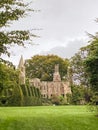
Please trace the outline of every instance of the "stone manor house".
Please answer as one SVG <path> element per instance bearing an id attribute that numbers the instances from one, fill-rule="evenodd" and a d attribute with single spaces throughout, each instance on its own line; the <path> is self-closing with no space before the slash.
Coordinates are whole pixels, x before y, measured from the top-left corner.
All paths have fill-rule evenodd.
<path id="1" fill-rule="evenodd" d="M 37 78 L 29 79 L 30 86 L 34 87 L 33 86 L 39 89 L 41 94 L 43 98 L 45 98 L 52 99 L 50 98 L 54 95 L 59 96 L 63 95 L 61 96 L 66 97 L 66 94 L 71 94 L 71 88 L 69 86 L 69 82 L 61 81 L 61 79 L 59 71 L 59 65 L 55 65 L 54 69 L 53 80 L 54 81 L 39 81 L 41 80 Z M 20 71 L 19 77 L 20 83 L 21 84 L 25 84 L 25 67 L 23 58 L 22 55 L 18 66 L 18 67 Z"/>

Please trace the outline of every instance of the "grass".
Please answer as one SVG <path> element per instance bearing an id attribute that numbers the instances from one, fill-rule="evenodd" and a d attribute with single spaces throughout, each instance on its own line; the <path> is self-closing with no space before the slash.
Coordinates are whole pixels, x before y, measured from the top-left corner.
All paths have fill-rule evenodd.
<path id="1" fill-rule="evenodd" d="M 0 130 L 98 130 L 98 118 L 92 113 L 88 111 L 86 106 L 42 106 L 40 107 L 1 107 L 0 110 Z"/>

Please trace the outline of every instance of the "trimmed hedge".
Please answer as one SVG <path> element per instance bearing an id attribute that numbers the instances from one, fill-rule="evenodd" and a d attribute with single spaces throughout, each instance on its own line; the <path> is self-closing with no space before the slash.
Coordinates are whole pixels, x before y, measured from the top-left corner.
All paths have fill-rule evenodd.
<path id="1" fill-rule="evenodd" d="M 4 94 L 0 101 L 0 106 L 35 106 L 42 105 L 41 95 L 39 89 L 35 87 L 27 85 L 28 86 L 24 85 L 19 85 L 21 86 L 17 86 L 11 89 L 6 89 L 4 92 Z"/>
<path id="2" fill-rule="evenodd" d="M 22 91 L 26 92 L 24 91 L 25 89 L 29 92 L 22 94 L 24 95 L 23 100 L 24 98 L 24 104 L 22 105 L 27 106 L 32 106 L 41 105 L 42 103 L 41 99 L 39 95 L 40 95 L 39 89 L 35 87 L 31 86 L 27 86 L 23 85 L 21 87 Z M 27 95 L 27 93 L 28 93 L 28 94 Z"/>

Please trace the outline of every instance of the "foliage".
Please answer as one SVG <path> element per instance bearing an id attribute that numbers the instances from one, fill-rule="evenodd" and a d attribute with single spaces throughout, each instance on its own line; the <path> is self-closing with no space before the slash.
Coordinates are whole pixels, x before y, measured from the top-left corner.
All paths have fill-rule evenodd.
<path id="1" fill-rule="evenodd" d="M 13 93 L 8 100 L 6 106 L 22 106 L 24 103 L 23 96 L 22 92 L 19 87 L 21 86 L 15 86 L 12 91 L 13 91 Z M 5 104 L 4 103 L 4 105 L 5 105 Z"/>
<path id="2" fill-rule="evenodd" d="M 3 63 L 0 63 L 0 87 L 2 90 L 5 89 L 10 88 L 11 86 L 11 88 L 15 86 L 18 82 L 18 70 L 17 72 L 14 68 L 7 65 Z M 1 92 L 2 92 L 2 91 L 1 90 Z"/>
<path id="3" fill-rule="evenodd" d="M 72 94 L 68 94 L 70 93 L 66 94 L 66 103 L 67 105 L 72 104 Z"/>
<path id="4" fill-rule="evenodd" d="M 67 105 L 68 104 L 67 99 L 67 98 L 62 96 L 61 94 L 61 96 L 53 95 L 52 95 L 51 99 L 50 99 L 52 104 L 59 105 Z"/>
<path id="5" fill-rule="evenodd" d="M 59 97 L 60 101 L 60 105 L 68 105 L 69 103 L 67 99 L 67 97 L 63 97 L 62 95 L 60 96 Z"/>
<path id="6" fill-rule="evenodd" d="M 30 59 L 26 61 L 26 76 L 29 78 L 40 78 L 41 80 L 48 81 L 52 81 L 53 79 L 54 68 L 56 64 L 59 64 L 61 78 L 63 79 L 66 75 L 67 73 L 67 68 L 69 63 L 67 58 L 66 60 L 65 58 L 65 60 L 55 55 L 49 55 L 45 56 L 41 55 L 37 55 L 35 56 Z"/>
<path id="7" fill-rule="evenodd" d="M 79 52 L 76 53 L 70 60 L 70 66 L 68 70 L 68 73 L 70 82 L 72 89 L 72 96 L 71 100 L 73 101 L 70 101 L 74 104 L 81 104 L 82 102 L 87 103 L 91 102 L 91 99 L 94 94 L 94 92 L 92 90 L 91 84 L 91 80 L 92 78 L 90 77 L 95 77 L 93 78 L 95 85 L 96 83 L 94 79 L 94 78 L 98 79 L 97 75 L 95 74 L 98 74 L 98 67 L 97 62 L 98 64 L 97 60 L 96 63 L 93 62 L 95 58 L 94 57 L 95 52 L 97 55 L 98 53 L 94 50 L 97 50 L 98 46 L 97 42 L 94 41 L 96 40 L 92 41 L 95 43 L 92 43 L 84 47 L 80 48 Z M 94 70 L 93 68 L 92 70 L 93 66 L 95 66 Z M 93 72 L 91 75 L 90 71 Z M 97 86 L 93 88 L 95 88 L 98 86 L 96 85 L 94 86 Z M 90 61 L 91 59 L 92 63 Z M 92 66 L 89 65 L 92 64 Z"/>
<path id="8" fill-rule="evenodd" d="M 93 94 L 93 93 L 90 88 L 82 86 L 76 85 L 72 85 L 71 88 L 72 94 L 70 98 L 71 98 L 70 101 L 71 104 L 86 104 L 90 102 L 91 102 L 91 101 Z"/>
<path id="9" fill-rule="evenodd" d="M 24 46 L 25 42 L 25 41 L 29 41 L 26 43 L 30 43 L 31 39 L 31 37 L 36 37 L 36 35 L 33 35 L 30 31 L 26 30 L 14 30 L 8 31 L 7 32 L 6 27 L 10 27 L 13 21 L 18 21 L 20 17 L 21 18 L 25 17 L 28 13 L 30 11 L 35 11 L 30 9 L 29 8 L 29 3 L 24 1 L 16 0 L 0 0 L 0 30 L 1 28 L 0 35 L 0 100 L 1 104 L 13 106 L 20 106 L 25 104 L 24 101 L 24 97 L 27 96 L 28 96 L 27 93 L 31 89 L 29 88 L 28 88 L 29 90 L 27 90 L 26 86 L 20 86 L 19 84 L 18 77 L 19 73 L 15 69 L 11 63 L 2 59 L 1 56 L 3 54 L 8 54 L 6 55 L 10 56 L 10 54 L 8 50 L 9 47 L 11 47 L 11 45 L 15 45 L 15 44 L 19 45 Z M 30 97 L 28 98 L 31 98 L 31 94 Z M 39 91 L 37 90 L 36 90 L 37 92 Z M 29 100 L 28 100 L 29 102 L 31 101 Z M 34 102 L 33 99 L 32 102 Z"/>
<path id="10" fill-rule="evenodd" d="M 42 105 L 45 106 L 52 106 L 53 105 L 51 101 L 51 99 L 46 98 L 42 98 Z"/>
<path id="11" fill-rule="evenodd" d="M 90 85 L 91 85 L 91 87 L 93 90 L 98 92 L 98 40 L 97 39 L 93 41 L 92 42 L 88 47 L 90 51 L 89 54 L 84 63 L 85 65 L 85 67 L 89 77 L 88 77 Z"/>
<path id="12" fill-rule="evenodd" d="M 83 49 L 85 48 L 81 48 L 79 51 L 79 52 L 76 53 L 70 60 L 70 61 L 69 76 L 72 81 L 71 81 L 74 85 L 74 83 L 77 84 L 84 86 L 88 86 L 89 88 L 88 77 L 87 79 L 88 74 L 85 70 L 84 62 L 87 56 L 87 48 Z"/>
<path id="13" fill-rule="evenodd" d="M 27 87 L 26 85 L 21 85 L 20 87 L 19 83 L 19 79 L 18 78 L 19 72 L 16 70 L 11 66 L 6 65 L 5 63 L 1 63 L 0 66 L 0 105 L 7 106 L 17 106 L 32 105 L 41 105 L 41 98 L 40 94 L 41 95 L 38 89 L 33 87 L 32 86 L 32 90 L 28 83 Z"/>
<path id="14" fill-rule="evenodd" d="M 32 36 L 34 37 L 36 36 L 32 34 L 28 31 L 22 30 L 17 30 L 7 31 L 3 28 L 9 26 L 9 28 L 12 23 L 12 21 L 16 21 L 20 19 L 18 18 L 22 18 L 26 16 L 28 11 L 31 11 L 28 6 L 30 5 L 27 3 L 26 4 L 22 1 L 18 0 L 0 0 L 0 29 L 1 27 L 0 36 L 0 57 L 2 53 L 3 54 L 7 54 L 9 57 L 9 53 L 7 48 L 11 46 L 12 44 L 23 45 L 24 45 L 24 41 L 26 41 L 30 40 L 31 35 Z"/>
<path id="15" fill-rule="evenodd" d="M 91 100 L 91 101 L 88 105 L 88 110 L 92 112 L 95 112 L 96 116 L 98 116 L 98 92 L 95 92 L 92 97 Z"/>
<path id="16" fill-rule="evenodd" d="M 24 102 L 23 106 L 41 106 L 42 104 L 41 99 L 37 97 L 28 96 L 24 96 Z"/>
<path id="17" fill-rule="evenodd" d="M 22 106 L 33 106 L 42 105 L 41 97 L 41 93 L 40 95 L 39 89 L 33 86 L 30 86 L 29 84 L 27 85 L 22 85 L 20 86 L 23 94 L 23 102 Z"/>
<path id="18" fill-rule="evenodd" d="M 75 104 L 80 104 L 80 101 L 83 100 L 83 95 L 84 97 L 83 92 L 81 92 L 80 86 L 74 86 L 73 84 L 72 89 L 72 103 Z"/>
<path id="19" fill-rule="evenodd" d="M 92 98 L 94 94 L 92 90 L 90 89 L 92 88 L 85 87 L 83 88 L 84 98 L 86 103 L 90 103 Z"/>
<path id="20" fill-rule="evenodd" d="M 19 88 L 18 81 L 18 74 L 19 74 L 17 70 L 11 66 L 9 66 L 4 63 L 0 63 L 0 91 L 1 89 L 0 94 L 0 100 L 2 103 L 2 105 L 13 105 L 11 104 L 15 105 L 14 104 L 18 105 L 20 101 L 20 94 L 19 90 L 18 86 Z"/>
<path id="21" fill-rule="evenodd" d="M 53 95 L 52 94 L 51 100 L 52 104 L 59 105 L 60 105 L 60 100 L 59 96 Z"/>

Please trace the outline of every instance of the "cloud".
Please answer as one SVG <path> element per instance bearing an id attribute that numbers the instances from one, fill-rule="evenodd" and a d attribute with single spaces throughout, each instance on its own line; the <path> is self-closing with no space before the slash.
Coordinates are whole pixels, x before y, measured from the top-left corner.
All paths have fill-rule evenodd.
<path id="1" fill-rule="evenodd" d="M 88 33 L 94 34 L 97 30 L 97 26 L 98 26 L 94 21 L 95 17 L 96 19 L 98 15 L 98 0 L 74 0 L 28 0 L 28 2 L 33 1 L 30 5 L 31 9 L 42 10 L 38 12 L 32 12 L 28 14 L 28 16 L 18 21 L 13 21 L 13 25 L 12 23 L 10 27 L 6 28 L 8 30 L 19 30 L 17 29 L 26 30 L 32 30 L 32 33 L 40 36 L 41 37 L 36 39 L 38 40 L 32 39 L 32 42 L 40 45 L 38 46 L 28 46 L 25 48 L 16 47 L 12 47 L 11 51 L 11 55 L 12 54 L 10 58 L 4 56 L 4 58 L 13 62 L 13 64 L 17 65 L 19 61 L 21 54 L 22 54 L 25 59 L 29 58 L 34 55 L 39 54 L 55 54 L 60 56 L 64 58 L 66 57 L 69 58 L 75 54 L 79 49 L 81 47 L 87 45 L 87 43 L 85 39 L 81 38 L 73 38 L 76 37 L 85 37 L 85 31 L 90 32 Z M 43 30 L 33 30 L 37 28 L 40 29 L 40 28 Z"/>
<path id="2" fill-rule="evenodd" d="M 87 45 L 88 44 L 86 39 L 82 39 L 78 38 L 77 39 L 73 39 L 69 41 L 68 40 L 67 46 L 58 46 L 54 47 L 48 51 L 41 52 L 41 54 L 47 55 L 48 54 L 54 54 L 59 56 L 63 58 L 70 58 L 76 53 L 77 53 L 80 48 Z"/>
<path id="3" fill-rule="evenodd" d="M 9 57 L 8 57 L 4 55 L 1 57 L 4 58 L 6 60 L 8 60 L 12 62 L 13 62 L 13 64 L 17 66 L 19 62 L 19 60 L 22 54 L 25 60 L 26 59 L 30 58 L 35 55 L 39 54 L 40 55 L 45 55 L 52 54 L 57 55 L 63 58 L 70 58 L 76 53 L 77 53 L 80 48 L 87 45 L 88 43 L 87 44 L 88 39 L 85 37 L 82 38 L 80 37 L 77 38 L 67 39 L 61 42 L 61 41 L 46 41 L 46 45 L 45 43 L 44 46 L 40 44 L 41 45 L 36 46 L 36 45 L 33 46 L 29 45 L 25 47 L 27 48 L 20 47 L 16 45 L 16 46 L 11 47 L 10 52 L 11 52 L 11 56 Z"/>

